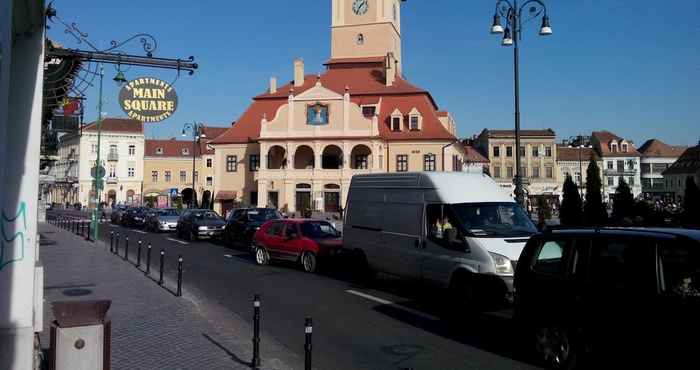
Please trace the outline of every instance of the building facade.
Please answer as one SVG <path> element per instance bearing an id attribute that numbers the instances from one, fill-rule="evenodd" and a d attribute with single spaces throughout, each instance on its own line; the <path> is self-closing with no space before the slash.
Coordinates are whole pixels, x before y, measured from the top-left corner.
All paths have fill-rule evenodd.
<path id="1" fill-rule="evenodd" d="M 100 163 L 105 170 L 104 185 L 99 194 L 99 200 L 109 205 L 121 203 L 125 204 L 140 203 L 142 198 L 143 165 L 144 161 L 144 140 L 143 125 L 140 121 L 128 119 L 104 118 L 101 125 Z M 94 199 L 92 170 L 95 166 L 97 159 L 97 142 L 98 134 L 96 122 L 84 126 L 81 133 L 70 134 L 60 137 L 58 147 L 59 159 L 56 166 L 56 185 L 52 198 L 59 203 L 79 203 L 85 206 L 93 204 L 90 199 Z"/>
<path id="2" fill-rule="evenodd" d="M 557 147 L 555 142 L 556 134 L 551 128 L 544 130 L 520 130 L 520 137 L 521 173 L 525 191 L 529 198 L 540 196 L 558 198 L 561 192 L 561 183 L 557 166 Z M 489 160 L 489 172 L 492 178 L 503 188 L 514 195 L 514 177 L 516 173 L 515 142 L 515 134 L 513 130 L 498 130 L 484 129 L 476 139 L 475 146 Z"/>
<path id="3" fill-rule="evenodd" d="M 228 128 L 208 127 L 203 127 L 201 136 L 196 142 L 172 139 L 168 140 L 145 140 L 144 172 L 144 196 L 147 204 L 161 208 L 180 205 L 189 206 L 195 195 L 197 199 L 196 205 L 207 208 L 211 207 L 214 187 L 214 150 L 208 143 Z"/>
<path id="4" fill-rule="evenodd" d="M 642 191 L 640 173 L 640 162 L 641 154 L 639 153 L 631 140 L 627 140 L 607 131 L 594 131 L 591 136 L 591 144 L 603 161 L 603 168 L 602 189 L 604 201 L 610 202 L 614 200 L 614 194 L 619 184 L 623 180 L 628 184 L 634 197 L 640 196 Z"/>
<path id="5" fill-rule="evenodd" d="M 697 146 L 689 148 L 666 170 L 662 173 L 664 180 L 666 191 L 673 201 L 681 203 L 684 199 L 687 178 L 690 177 L 694 179 L 696 184 L 700 186 L 700 142 Z"/>
<path id="6" fill-rule="evenodd" d="M 360 10 L 349 0 L 333 0 L 332 5 L 332 52 L 324 73 L 308 75 L 304 73 L 304 62 L 300 59 L 294 60 L 294 80 L 278 89 L 275 77 L 271 79 L 268 91 L 253 98 L 253 102 L 233 126 L 211 143 L 215 150 L 215 209 L 223 214 L 237 203 L 274 207 L 290 212 L 306 210 L 337 212 L 345 203 L 351 178 L 356 174 L 384 172 L 463 170 L 465 148 L 456 138 L 456 125 L 449 113 L 439 110 L 430 93 L 411 84 L 401 76 L 400 0 L 368 0 Z"/>
<path id="7" fill-rule="evenodd" d="M 591 159 L 595 161 L 598 166 L 600 179 L 603 179 L 603 163 L 601 159 L 597 154 L 593 148 L 585 148 L 587 147 L 578 148 L 561 145 L 557 147 L 557 167 L 559 174 L 560 188 L 563 189 L 563 184 L 567 176 L 570 176 L 574 182 L 579 188 L 582 195 L 586 193 L 587 170 Z"/>
<path id="8" fill-rule="evenodd" d="M 640 171 L 642 190 L 643 196 L 648 199 L 672 199 L 672 194 L 667 192 L 663 172 L 667 170 L 681 155 L 688 147 L 672 146 L 667 144 L 657 139 L 650 139 L 637 149 L 641 155 L 641 166 Z"/>

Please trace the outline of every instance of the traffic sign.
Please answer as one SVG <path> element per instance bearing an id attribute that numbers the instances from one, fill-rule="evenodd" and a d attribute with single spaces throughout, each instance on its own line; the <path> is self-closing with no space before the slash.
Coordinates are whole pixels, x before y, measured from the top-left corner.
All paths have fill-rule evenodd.
<path id="1" fill-rule="evenodd" d="M 106 174 L 106 169 L 102 165 L 94 167 L 91 170 L 91 177 L 95 178 L 100 179 L 104 178 Z"/>
<path id="2" fill-rule="evenodd" d="M 178 189 L 176 188 L 171 188 L 170 191 L 170 197 L 172 198 L 176 198 L 178 195 Z"/>

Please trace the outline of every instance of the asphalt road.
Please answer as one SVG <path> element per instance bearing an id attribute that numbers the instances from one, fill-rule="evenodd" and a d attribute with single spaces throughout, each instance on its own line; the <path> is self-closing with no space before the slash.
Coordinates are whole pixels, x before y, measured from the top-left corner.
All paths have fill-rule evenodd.
<path id="1" fill-rule="evenodd" d="M 307 315 L 313 317 L 313 339 L 314 369 L 354 369 L 534 369 L 529 353 L 530 345 L 522 342 L 510 318 L 499 314 L 475 314 L 467 312 L 460 318 L 445 318 L 445 300 L 442 294 L 414 283 L 382 275 L 367 286 L 354 285 L 347 272 L 347 264 L 340 258 L 324 266 L 318 274 L 307 274 L 294 264 L 278 262 L 268 266 L 256 266 L 250 253 L 225 247 L 218 241 L 191 242 L 177 239 L 173 234 L 156 234 L 103 223 L 101 236 L 109 245 L 109 231 L 121 234 L 120 253 L 124 253 L 124 236 L 130 236 L 130 260 L 135 262 L 138 239 L 153 246 L 151 271 L 157 275 L 158 252 L 162 249 L 166 252 L 166 275 L 175 280 L 177 254 L 184 258 L 184 290 L 205 307 L 211 305 L 220 306 L 252 321 L 252 296 L 259 293 L 262 299 L 261 329 L 303 358 L 304 320 Z M 78 217 L 86 215 L 76 211 L 51 211 Z M 265 357 L 265 348 L 260 351 Z"/>

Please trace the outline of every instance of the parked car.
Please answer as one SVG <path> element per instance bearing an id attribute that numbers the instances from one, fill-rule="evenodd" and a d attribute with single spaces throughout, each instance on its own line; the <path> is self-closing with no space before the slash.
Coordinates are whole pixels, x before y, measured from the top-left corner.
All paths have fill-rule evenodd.
<path id="1" fill-rule="evenodd" d="M 266 222 L 254 235 L 255 253 L 255 260 L 258 265 L 266 265 L 272 260 L 286 260 L 300 262 L 304 270 L 308 272 L 316 272 L 320 260 L 339 254 L 342 248 L 341 234 L 329 222 L 322 220 L 294 219 L 285 219 L 283 220 L 275 220 Z"/>
<path id="2" fill-rule="evenodd" d="M 178 221 L 176 229 L 177 236 L 181 238 L 186 237 L 190 240 L 197 240 L 203 237 L 215 238 L 221 236 L 224 230 L 225 222 L 216 212 L 206 209 L 188 209 L 182 213 Z"/>
<path id="3" fill-rule="evenodd" d="M 223 237 L 225 244 L 233 247 L 248 248 L 252 251 L 253 245 L 253 238 L 257 230 L 266 222 L 270 220 L 276 220 L 284 218 L 277 210 L 270 208 L 240 208 L 233 211 L 227 221 Z"/>
<path id="4" fill-rule="evenodd" d="M 155 209 L 150 212 L 146 218 L 145 227 L 146 231 L 161 232 L 175 231 L 176 230 L 180 214 L 178 210 L 174 208 L 170 208 L 166 209 Z"/>
<path id="5" fill-rule="evenodd" d="M 515 317 L 531 340 L 539 359 L 551 368 L 569 369 L 579 365 L 588 368 L 644 368 L 657 361 L 665 368 L 683 368 L 673 364 L 690 364 L 697 351 L 696 340 L 700 327 L 700 231 L 677 229 L 602 229 L 598 230 L 557 230 L 538 235 L 530 239 L 523 251 L 515 276 Z M 631 364 L 646 364 L 641 367 Z"/>
<path id="6" fill-rule="evenodd" d="M 488 176 L 480 174 L 460 173 L 426 173 L 359 174 L 353 177 L 350 185 L 343 231 L 344 247 L 351 253 L 356 265 L 355 271 L 367 278 L 377 271 L 424 282 L 449 289 L 449 296 L 454 300 L 453 307 L 494 308 L 512 303 L 512 287 L 514 268 L 522 250 L 529 237 L 537 230 L 520 206 Z"/>
<path id="7" fill-rule="evenodd" d="M 126 210 L 127 210 L 127 206 L 119 206 L 115 208 L 111 212 L 110 216 L 110 220 L 112 224 L 120 224 L 122 223 L 121 218 Z"/>
<path id="8" fill-rule="evenodd" d="M 137 207 L 135 208 L 131 208 L 125 211 L 121 217 L 121 225 L 129 227 L 143 227 L 145 224 L 145 222 L 149 209 L 144 207 Z"/>

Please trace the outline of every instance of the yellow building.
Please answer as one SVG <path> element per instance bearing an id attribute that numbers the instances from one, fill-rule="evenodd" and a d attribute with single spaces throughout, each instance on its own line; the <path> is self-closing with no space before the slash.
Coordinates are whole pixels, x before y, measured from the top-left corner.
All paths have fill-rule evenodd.
<path id="1" fill-rule="evenodd" d="M 193 179 L 197 203 L 203 207 L 210 207 L 214 181 L 214 152 L 208 143 L 214 138 L 224 132 L 227 128 L 204 127 L 201 139 L 194 146 L 192 141 L 169 139 L 171 140 L 146 140 L 145 145 L 144 168 L 144 176 L 143 185 L 145 201 L 153 206 L 163 207 L 175 205 L 180 202 L 185 206 L 189 205 L 192 199 Z"/>
<path id="2" fill-rule="evenodd" d="M 411 84 L 402 77 L 400 0 L 367 0 L 362 7 L 353 7 L 353 0 L 333 0 L 332 5 L 332 52 L 324 73 L 305 75 L 303 59 L 294 60 L 294 81 L 278 88 L 276 78 L 271 78 L 268 91 L 253 98 L 253 102 L 233 126 L 211 143 L 215 150 L 215 209 L 223 214 L 237 203 L 274 207 L 291 212 L 309 209 L 334 213 L 344 206 L 351 178 L 354 174 L 383 172 L 463 170 L 465 149 L 456 138 L 456 125 L 449 113 L 440 110 L 429 92 Z"/>

